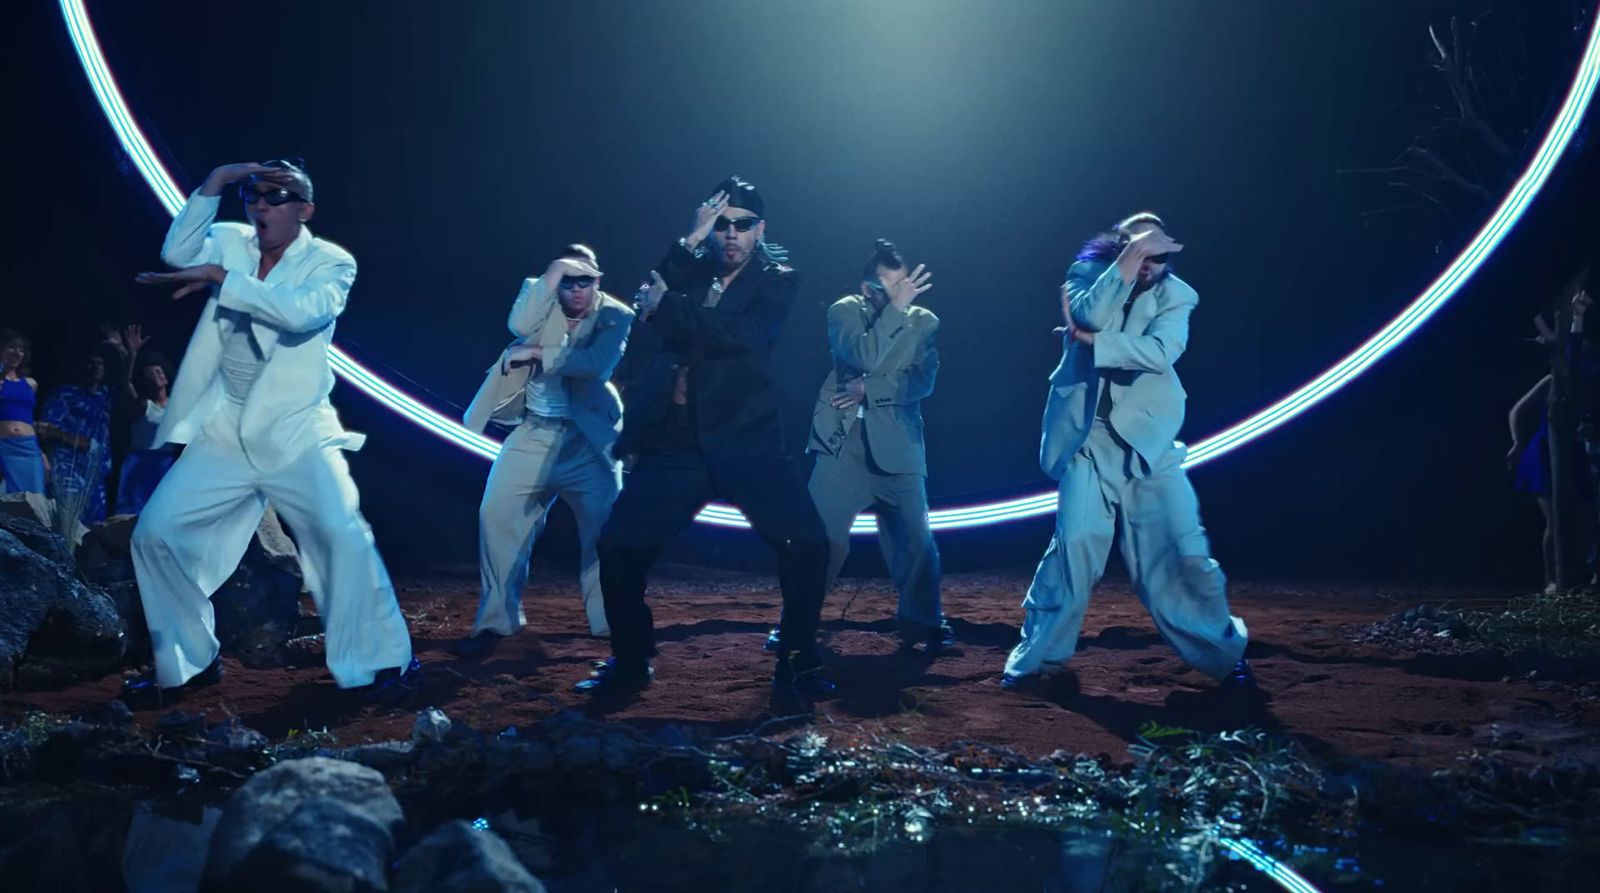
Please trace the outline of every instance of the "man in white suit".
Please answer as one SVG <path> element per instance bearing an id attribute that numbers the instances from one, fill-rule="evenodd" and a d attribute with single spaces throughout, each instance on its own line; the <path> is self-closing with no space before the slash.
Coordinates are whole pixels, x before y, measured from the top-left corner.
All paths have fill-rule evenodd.
<path id="1" fill-rule="evenodd" d="M 380 673 L 394 677 L 414 667 L 409 633 L 341 451 L 359 449 L 365 437 L 344 431 L 328 398 L 334 381 L 328 358 L 336 319 L 343 310 L 356 275 L 356 260 L 340 246 L 313 236 L 305 225 L 315 211 L 311 180 L 296 163 L 228 164 L 213 171 L 172 222 L 161 255 L 174 272 L 140 274 L 141 284 L 178 285 L 174 298 L 213 289 L 184 356 L 155 442 L 189 444 L 142 512 L 132 538 L 132 558 L 154 653 L 155 675 L 129 681 L 125 692 L 136 699 L 216 681 L 221 676 L 210 597 L 234 571 L 269 502 L 295 532 L 305 581 L 324 623 L 327 667 L 342 689 L 371 685 Z M 224 188 L 237 182 L 249 224 L 214 222 Z"/>
<path id="2" fill-rule="evenodd" d="M 525 280 L 508 318 L 508 327 L 517 338 L 496 361 L 465 415 L 465 426 L 480 433 L 491 420 L 515 426 L 490 471 L 479 511 L 481 600 L 471 636 L 456 647 L 458 654 L 480 655 L 527 623 L 520 600 L 527 576 L 530 553 L 557 496 L 573 510 L 580 542 L 580 585 L 591 634 L 610 635 L 600 585 L 596 547 L 601 529 L 620 490 L 621 467 L 611 454 L 621 424 L 622 402 L 609 380 L 623 354 L 634 317 L 633 309 L 601 291 L 597 257 L 584 245 L 570 245 L 538 277 Z"/>
<path id="3" fill-rule="evenodd" d="M 1182 249 L 1155 214 L 1141 213 L 1122 221 L 1109 233 L 1085 245 L 1061 290 L 1065 320 L 1063 358 L 1051 377 L 1041 442 L 1041 467 L 1060 484 L 1056 530 L 1024 600 L 1023 639 L 1009 655 L 1001 685 L 1010 688 L 1025 686 L 1047 668 L 1064 664 L 1073 655 L 1091 590 L 1102 574 L 1119 519 L 1123 556 L 1138 594 L 1162 636 L 1187 663 L 1233 687 L 1254 685 L 1243 655 L 1247 641 L 1245 623 L 1229 614 L 1224 575 L 1210 551 L 1193 490 L 1182 469 L 1187 448 L 1174 440 L 1183 422 L 1186 395 L 1172 366 L 1187 346 L 1190 316 L 1199 299 L 1195 290 L 1169 271 L 1168 256 Z"/>

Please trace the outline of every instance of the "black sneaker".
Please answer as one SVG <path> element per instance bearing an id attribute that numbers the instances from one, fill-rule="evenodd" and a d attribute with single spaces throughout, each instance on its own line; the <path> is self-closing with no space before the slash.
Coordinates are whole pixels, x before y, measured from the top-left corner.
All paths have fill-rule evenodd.
<path id="1" fill-rule="evenodd" d="M 372 683 L 352 689 L 363 694 L 370 702 L 386 705 L 393 705 L 401 703 L 416 694 L 422 683 L 423 670 L 419 660 L 413 657 L 405 667 L 387 668 L 376 673 Z"/>
<path id="2" fill-rule="evenodd" d="M 806 698 L 820 699 L 834 695 L 838 685 L 829 677 L 819 656 L 814 652 L 793 652 L 779 658 L 774 671 L 772 686 L 775 691 L 794 692 Z"/>
<path id="3" fill-rule="evenodd" d="M 906 650 L 913 650 L 918 643 L 924 646 L 928 654 L 937 654 L 955 649 L 959 644 L 952 628 L 947 620 L 941 620 L 940 624 L 930 632 L 917 636 L 904 638 L 901 647 Z"/>
<path id="4" fill-rule="evenodd" d="M 462 639 L 451 648 L 452 652 L 460 657 L 473 658 L 483 657 L 493 652 L 505 636 L 497 632 L 489 630 L 484 630 L 472 636 Z"/>
<path id="5" fill-rule="evenodd" d="M 649 686 L 653 680 L 654 670 L 648 663 L 638 664 L 627 662 L 619 662 L 615 657 L 597 665 L 590 678 L 579 682 L 573 687 L 576 692 L 596 697 L 617 696 L 635 693 Z"/>
<path id="6" fill-rule="evenodd" d="M 1232 670 L 1221 680 L 1220 685 L 1223 689 L 1246 691 L 1253 691 L 1259 688 L 1256 678 L 1247 660 L 1241 658 Z"/>
<path id="7" fill-rule="evenodd" d="M 778 627 L 774 627 L 770 631 L 764 643 L 764 650 L 771 652 L 777 652 L 781 646 L 780 632 Z"/>
<path id="8" fill-rule="evenodd" d="M 1040 687 L 1041 677 L 1037 674 L 1018 674 L 1004 673 L 998 683 L 1001 688 L 1010 691 L 1017 692 L 1034 690 Z"/>
<path id="9" fill-rule="evenodd" d="M 207 667 L 184 683 L 178 686 L 163 688 L 157 684 L 154 672 L 139 675 L 124 680 L 119 698 L 134 709 L 156 707 L 179 702 L 187 693 L 214 685 L 221 681 L 223 672 L 219 654 Z"/>

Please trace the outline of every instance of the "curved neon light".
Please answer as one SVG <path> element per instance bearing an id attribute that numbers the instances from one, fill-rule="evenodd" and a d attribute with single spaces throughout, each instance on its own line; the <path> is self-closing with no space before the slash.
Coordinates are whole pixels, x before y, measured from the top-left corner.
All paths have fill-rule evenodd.
<path id="1" fill-rule="evenodd" d="M 1281 888 L 1292 893 L 1322 893 L 1319 889 L 1287 865 L 1266 854 L 1255 842 L 1240 838 L 1218 837 L 1218 843 L 1231 853 L 1244 860 L 1276 882 Z"/>
<path id="2" fill-rule="evenodd" d="M 1216 459 L 1281 426 L 1332 395 L 1402 343 L 1447 302 L 1492 253 L 1539 193 L 1579 127 L 1600 77 L 1600 18 L 1597 14 L 1576 73 L 1559 110 L 1528 165 L 1486 223 L 1440 275 L 1400 313 L 1348 355 L 1288 395 L 1243 420 L 1191 446 L 1185 468 Z M 155 154 L 132 115 L 110 71 L 81 0 L 59 0 L 70 37 L 91 86 L 120 143 L 166 210 L 175 215 L 186 198 Z M 457 421 L 414 399 L 334 346 L 329 357 L 335 373 L 368 396 L 426 430 L 470 452 L 491 459 L 499 452 L 499 442 L 464 429 Z M 1055 513 L 1058 495 L 1053 491 L 1004 501 L 930 511 L 932 528 L 946 530 L 980 526 Z M 711 503 L 696 517 L 699 522 L 722 527 L 748 528 L 748 523 L 736 508 Z M 875 517 L 863 513 L 852 523 L 852 534 L 876 533 Z"/>

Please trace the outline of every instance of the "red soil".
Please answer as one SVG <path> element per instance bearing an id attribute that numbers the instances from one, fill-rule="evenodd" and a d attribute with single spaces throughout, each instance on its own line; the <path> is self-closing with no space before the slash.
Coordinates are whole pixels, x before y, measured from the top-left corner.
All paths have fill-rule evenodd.
<path id="1" fill-rule="evenodd" d="M 1184 666 L 1159 638 L 1126 584 L 1108 581 L 1097 593 L 1073 669 L 1080 690 L 1028 695 L 1003 691 L 996 685 L 1007 649 L 1015 642 L 1026 572 L 951 575 L 945 579 L 944 605 L 962 645 L 958 653 L 931 660 L 898 653 L 892 630 L 894 591 L 885 580 L 845 580 L 827 601 L 824 634 L 842 696 L 818 705 L 817 726 L 837 739 L 872 733 L 926 746 L 973 739 L 1039 757 L 1059 749 L 1127 759 L 1127 746 L 1145 721 L 1205 730 L 1228 726 L 1210 681 Z M 1532 760 L 1554 755 L 1587 760 L 1600 756 L 1600 724 L 1593 704 L 1569 689 L 1522 680 L 1471 680 L 1418 656 L 1350 642 L 1343 631 L 1420 603 L 1489 606 L 1515 593 L 1486 589 L 1235 583 L 1231 602 L 1251 631 L 1250 658 L 1271 705 L 1251 720 L 1289 733 L 1317 752 L 1433 768 L 1474 749 L 1503 751 Z M 526 608 L 532 625 L 480 661 L 457 658 L 447 649 L 469 629 L 477 599 L 476 578 L 454 577 L 400 581 L 399 592 L 426 675 L 419 697 L 403 708 L 379 708 L 335 687 L 320 666 L 252 670 L 227 659 L 223 683 L 189 696 L 180 706 L 217 721 L 233 715 L 278 741 L 294 730 L 329 729 L 342 745 L 407 736 L 417 707 L 436 705 L 452 718 L 487 731 L 529 723 L 569 707 L 597 712 L 570 688 L 589 674 L 590 660 L 608 655 L 607 643 L 589 637 L 573 580 L 543 572 L 529 586 Z M 652 599 L 660 640 L 656 682 L 631 703 L 604 715 L 646 728 L 673 723 L 698 736 L 750 732 L 765 719 L 772 658 L 760 646 L 780 604 L 771 578 L 681 569 L 654 582 Z M 72 713 L 114 697 L 120 678 L 113 676 L 58 691 L 13 693 L 0 701 L 0 714 L 14 716 L 29 708 Z M 161 711 L 140 711 L 139 722 L 153 726 Z"/>

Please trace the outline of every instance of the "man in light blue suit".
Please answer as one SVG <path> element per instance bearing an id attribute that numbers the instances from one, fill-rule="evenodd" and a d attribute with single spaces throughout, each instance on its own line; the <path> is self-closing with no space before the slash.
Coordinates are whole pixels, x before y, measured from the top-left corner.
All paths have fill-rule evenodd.
<path id="1" fill-rule="evenodd" d="M 1063 359 L 1052 375 L 1042 428 L 1041 467 L 1060 484 L 1056 530 L 1024 600 L 1023 640 L 1009 655 L 1001 685 L 1011 689 L 1027 685 L 1047 668 L 1064 664 L 1074 653 L 1091 590 L 1102 574 L 1119 521 L 1123 556 L 1138 594 L 1162 636 L 1187 663 L 1231 686 L 1252 686 L 1253 678 L 1243 656 L 1247 640 L 1245 623 L 1229 614 L 1225 578 L 1211 554 L 1193 490 L 1182 469 L 1187 447 L 1174 440 L 1183 422 L 1186 395 L 1172 366 L 1187 346 L 1190 316 L 1199 299 L 1194 289 L 1170 272 L 1167 256 L 1182 250 L 1156 215 L 1141 212 L 1118 224 L 1113 231 L 1088 243 L 1069 272 L 1061 293 L 1065 318 Z"/>

